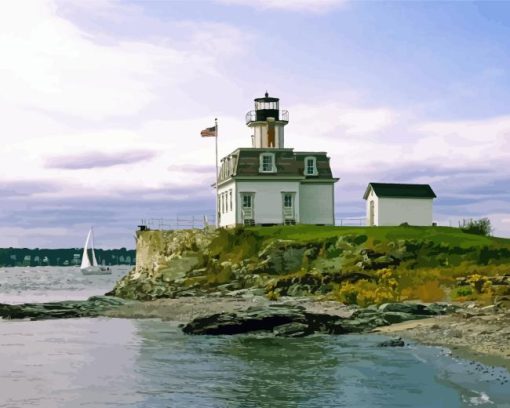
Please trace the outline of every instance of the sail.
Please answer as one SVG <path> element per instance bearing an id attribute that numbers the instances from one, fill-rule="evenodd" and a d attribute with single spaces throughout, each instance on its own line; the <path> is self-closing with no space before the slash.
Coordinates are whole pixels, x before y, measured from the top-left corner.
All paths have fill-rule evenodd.
<path id="1" fill-rule="evenodd" d="M 87 251 L 88 250 L 88 246 L 91 235 L 91 230 L 90 230 L 87 236 L 87 237 L 83 251 L 82 259 L 80 268 L 86 268 L 90 266 L 91 265 L 90 262 Z"/>
<path id="2" fill-rule="evenodd" d="M 91 233 L 92 231 L 91 238 L 91 246 L 92 260 L 92 264 L 93 266 L 97 266 L 98 264 L 95 256 L 94 245 L 94 237 L 92 227 L 91 229 Z"/>

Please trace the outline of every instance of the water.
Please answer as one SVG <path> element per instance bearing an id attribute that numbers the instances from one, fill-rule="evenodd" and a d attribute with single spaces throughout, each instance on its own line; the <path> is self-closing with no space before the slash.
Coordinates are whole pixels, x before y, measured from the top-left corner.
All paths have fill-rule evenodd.
<path id="1" fill-rule="evenodd" d="M 279 339 L 250 336 L 184 336 L 175 324 L 158 320 L 94 319 L 86 318 L 44 321 L 0 321 L 0 407 L 145 407 L 149 408 L 178 407 L 422 407 L 510 407 L 510 385 L 500 383 L 510 377 L 508 372 L 500 368 L 475 369 L 470 362 L 452 359 L 443 349 L 415 345 L 403 348 L 379 348 L 375 345 L 383 339 L 379 336 L 316 336 L 300 339 Z M 8 299 L 14 303 L 31 300 L 81 299 L 110 290 L 116 277 L 126 273 L 127 269 L 116 269 L 113 276 L 83 277 L 75 268 L 4 268 L 0 272 L 0 303 Z"/>

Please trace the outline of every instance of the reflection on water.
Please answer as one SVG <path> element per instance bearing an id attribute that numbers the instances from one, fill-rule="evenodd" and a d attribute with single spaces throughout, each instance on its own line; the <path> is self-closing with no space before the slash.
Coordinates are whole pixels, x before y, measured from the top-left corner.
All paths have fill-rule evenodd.
<path id="1" fill-rule="evenodd" d="M 441 357 L 439 349 L 419 347 L 398 349 L 377 348 L 376 344 L 382 338 L 374 336 L 319 336 L 300 339 L 259 338 L 250 336 L 184 336 L 175 325 L 155 320 L 90 319 L 0 322 L 0 407 L 22 408 L 27 407 L 145 407 L 149 408 L 178 407 L 441 407 L 453 408 L 481 405 L 504 407 L 510 396 L 510 390 L 492 381 L 483 384 L 478 373 L 467 373 L 467 362 L 457 362 L 445 356 Z"/>
<path id="2" fill-rule="evenodd" d="M 317 336 L 301 339 L 280 339 L 246 336 L 190 337 L 182 335 L 176 328 L 156 329 L 162 323 L 155 321 L 140 321 L 136 324 L 143 339 L 137 366 L 144 374 L 143 387 L 146 397 L 144 406 L 255 407 L 460 407 L 477 405 L 468 396 L 479 396 L 482 389 L 490 389 L 488 384 L 470 389 L 464 385 L 476 380 L 476 376 L 465 374 L 466 362 L 456 362 L 444 356 L 439 349 L 419 347 L 399 349 L 376 348 L 381 338 L 376 336 Z M 491 392 L 503 407 L 510 393 L 498 384 L 499 392 Z M 453 383 L 445 380 L 456 372 L 460 373 Z"/>
<path id="3" fill-rule="evenodd" d="M 118 406 L 136 406 L 135 402 L 143 400 L 132 392 L 131 386 L 136 383 L 136 374 L 134 369 L 140 346 L 136 328 L 132 321 L 116 319 L 96 319 L 85 318 L 26 322 L 0 322 L 0 382 L 1 386 L 0 407 L 44 407 L 103 406 L 110 402 Z"/>

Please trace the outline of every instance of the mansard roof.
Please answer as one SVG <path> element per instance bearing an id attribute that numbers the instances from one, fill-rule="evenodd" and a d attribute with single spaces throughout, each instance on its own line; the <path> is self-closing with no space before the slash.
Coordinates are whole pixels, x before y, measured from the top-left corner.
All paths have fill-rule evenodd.
<path id="1" fill-rule="evenodd" d="M 338 181 L 333 176 L 331 171 L 329 158 L 325 152 L 296 152 L 291 148 L 240 148 L 222 159 L 219 181 L 222 182 L 231 178 L 252 177 L 267 179 L 296 178 L 296 179 L 324 181 Z M 260 172 L 260 156 L 265 153 L 274 154 L 276 171 L 270 173 Z M 305 175 L 305 157 L 314 157 L 316 160 L 317 175 Z"/>

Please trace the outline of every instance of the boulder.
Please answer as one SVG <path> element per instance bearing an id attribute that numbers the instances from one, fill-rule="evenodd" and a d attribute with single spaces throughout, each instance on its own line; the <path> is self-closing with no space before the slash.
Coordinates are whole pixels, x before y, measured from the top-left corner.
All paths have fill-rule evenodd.
<path id="1" fill-rule="evenodd" d="M 494 301 L 495 309 L 498 310 L 510 310 L 510 296 L 497 296 Z"/>
<path id="2" fill-rule="evenodd" d="M 379 343 L 377 346 L 380 347 L 401 347 L 405 346 L 405 342 L 400 338 L 394 338 Z"/>
<path id="3" fill-rule="evenodd" d="M 386 312 L 393 312 L 406 313 L 414 315 L 435 315 L 439 314 L 436 310 L 429 308 L 426 304 L 412 303 L 386 303 L 379 306 L 379 311 Z"/>
<path id="4" fill-rule="evenodd" d="M 289 323 L 277 326 L 273 329 L 273 332 L 276 337 L 303 337 L 312 334 L 313 330 L 308 325 L 303 323 L 293 322 L 294 323 Z"/>
<path id="5" fill-rule="evenodd" d="M 339 334 L 347 332 L 342 325 L 343 320 L 340 316 L 308 312 L 301 306 L 282 304 L 272 304 L 274 305 L 253 307 L 234 313 L 220 313 L 197 317 L 183 327 L 183 332 L 187 334 L 210 335 L 228 335 L 253 332 L 267 331 L 279 336 L 301 337 L 314 333 L 320 333 Z"/>

